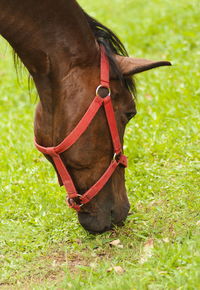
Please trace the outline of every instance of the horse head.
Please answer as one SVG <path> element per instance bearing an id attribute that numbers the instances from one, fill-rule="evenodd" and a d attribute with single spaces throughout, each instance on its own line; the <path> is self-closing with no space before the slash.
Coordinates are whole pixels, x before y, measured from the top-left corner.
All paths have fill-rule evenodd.
<path id="1" fill-rule="evenodd" d="M 5 7 L 0 7 L 5 14 L 0 25 L 2 34 L 11 44 L 31 74 L 37 88 L 40 99 L 35 116 L 35 136 L 37 144 L 45 148 L 52 148 L 58 146 L 76 127 L 87 111 L 94 99 L 96 90 L 100 83 L 101 70 L 100 66 L 101 54 L 100 46 L 104 47 L 106 57 L 109 62 L 109 78 L 112 106 L 120 142 L 122 147 L 125 128 L 128 122 L 136 113 L 135 101 L 133 95 L 135 88 L 132 76 L 137 73 L 153 68 L 171 64 L 164 61 L 151 61 L 128 57 L 125 48 L 118 38 L 107 28 L 84 13 L 76 1 L 62 1 L 44 0 L 37 8 L 33 0 L 28 0 L 22 3 L 19 10 L 13 9 L 10 1 L 3 1 Z M 64 150 L 59 156 L 73 183 L 78 195 L 82 196 L 100 179 L 112 162 L 113 156 L 113 140 L 103 105 L 95 115 L 87 128 L 68 150 Z M 81 224 L 86 230 L 95 233 L 103 232 L 110 229 L 115 225 L 122 225 L 128 214 L 130 207 L 125 186 L 124 166 L 119 165 L 104 185 L 94 197 L 80 208 L 78 212 L 78 217 Z M 53 165 L 59 177 L 62 177 L 56 165 L 53 155 L 44 154 Z M 108 95 L 108 90 L 103 88 L 99 94 L 103 97 Z M 24 28 L 24 37 L 17 35 Z M 31 37 L 25 39 L 27 34 L 31 30 Z M 27 11 L 27 4 L 33 8 Z M 8 28 L 12 25 L 12 34 Z M 8 23 L 5 25 L 6 18 Z M 17 32 L 13 33 L 14 28 Z"/>

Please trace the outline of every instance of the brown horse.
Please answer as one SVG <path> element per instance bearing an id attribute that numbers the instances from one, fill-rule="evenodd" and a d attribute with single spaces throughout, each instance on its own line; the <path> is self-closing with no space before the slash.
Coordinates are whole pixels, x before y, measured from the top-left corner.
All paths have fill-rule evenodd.
<path id="1" fill-rule="evenodd" d="M 136 113 L 135 103 L 132 94 L 134 90 L 134 83 L 131 78 L 134 74 L 171 63 L 163 61 L 158 62 L 132 58 L 128 57 L 124 46 L 114 34 L 107 28 L 87 15 L 81 8 L 75 0 L 44 0 L 40 1 L 30 0 L 0 0 L 0 33 L 11 45 L 32 76 L 39 95 L 40 101 L 37 107 L 35 118 L 35 134 L 37 142 L 41 145 L 47 147 L 56 146 L 71 132 L 81 119 L 95 97 L 95 90 L 100 81 L 100 54 L 99 43 L 104 46 L 110 65 L 111 96 L 121 142 L 123 145 L 123 139 L 125 127 L 128 122 Z M 61 157 L 72 178 L 78 193 L 83 194 L 99 179 L 108 167 L 113 157 L 113 147 L 104 109 L 100 108 L 90 125 L 77 142 L 68 150 L 62 153 Z M 102 232 L 111 229 L 113 225 L 121 225 L 126 218 L 129 211 L 129 204 L 125 187 L 124 167 L 119 166 L 112 176 L 94 199 L 82 207 L 78 214 L 79 220 L 83 227 L 91 232 Z M 54 163 L 50 157 L 46 156 L 50 162 Z"/>

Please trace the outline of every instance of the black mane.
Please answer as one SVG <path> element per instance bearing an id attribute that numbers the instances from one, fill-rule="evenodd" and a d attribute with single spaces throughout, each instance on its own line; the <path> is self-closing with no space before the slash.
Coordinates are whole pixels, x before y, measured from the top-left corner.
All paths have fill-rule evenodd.
<path id="1" fill-rule="evenodd" d="M 128 56 L 128 53 L 123 44 L 117 36 L 108 28 L 90 16 L 84 11 L 83 12 L 94 35 L 96 39 L 99 44 L 103 44 L 106 50 L 106 53 L 109 59 L 110 64 L 120 80 L 123 82 L 133 95 L 136 95 L 136 89 L 134 81 L 132 77 L 128 77 L 124 78 L 124 77 L 120 71 L 114 59 L 113 54 L 116 54 L 124 56 Z"/>

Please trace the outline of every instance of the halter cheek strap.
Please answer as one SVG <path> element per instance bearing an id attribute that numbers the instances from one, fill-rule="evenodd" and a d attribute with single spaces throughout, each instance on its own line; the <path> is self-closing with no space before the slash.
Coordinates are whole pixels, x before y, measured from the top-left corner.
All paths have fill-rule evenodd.
<path id="1" fill-rule="evenodd" d="M 35 145 L 38 150 L 44 154 L 48 155 L 52 158 L 58 173 L 59 180 L 61 185 L 64 185 L 68 195 L 67 200 L 69 207 L 73 208 L 77 211 L 79 211 L 81 207 L 91 201 L 91 199 L 97 195 L 105 185 L 108 181 L 114 172 L 116 168 L 120 165 L 127 168 L 127 158 L 123 153 L 120 140 L 118 131 L 113 107 L 110 95 L 110 87 L 109 68 L 109 64 L 108 59 L 105 53 L 105 48 L 101 45 L 101 82 L 100 86 L 96 89 L 96 96 L 86 112 L 75 128 L 71 132 L 60 144 L 54 147 L 44 147 L 38 144 L 35 138 Z M 82 195 L 78 194 L 73 181 L 69 173 L 60 156 L 60 154 L 69 149 L 81 136 L 85 132 L 100 108 L 103 106 L 104 107 L 107 120 L 112 140 L 113 146 L 113 158 L 108 168 L 97 182 L 87 191 Z M 99 94 L 101 88 L 106 88 L 108 92 L 106 97 L 101 97 Z"/>

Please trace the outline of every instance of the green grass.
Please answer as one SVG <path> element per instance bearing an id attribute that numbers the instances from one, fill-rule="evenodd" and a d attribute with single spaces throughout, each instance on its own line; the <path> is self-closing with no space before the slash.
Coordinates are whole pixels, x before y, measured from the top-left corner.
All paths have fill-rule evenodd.
<path id="1" fill-rule="evenodd" d="M 124 227 L 98 236 L 92 236 L 85 232 L 78 223 L 75 212 L 69 209 L 65 203 L 65 192 L 57 184 L 55 173 L 51 167 L 33 146 L 33 117 L 35 106 L 35 94 L 30 98 L 25 74 L 17 80 L 11 54 L 4 41 L 0 40 L 0 167 L 0 288 L 5 289 L 144 289 L 200 289 L 200 139 L 199 135 L 200 121 L 200 90 L 199 86 L 200 68 L 200 23 L 199 19 L 200 9 L 199 0 L 186 1 L 155 0 L 113 1 L 108 5 L 107 1 L 80 0 L 81 5 L 91 14 L 113 29 L 122 39 L 132 56 L 156 59 L 167 59 L 173 61 L 173 67 L 157 69 L 137 76 L 138 98 L 138 114 L 130 123 L 126 131 L 125 146 L 129 159 L 129 167 L 127 171 L 127 184 L 132 214 L 128 218 Z M 109 242 L 119 238 L 124 248 L 110 247 Z M 120 266 L 126 271 L 120 275 L 112 269 L 116 266 Z"/>

